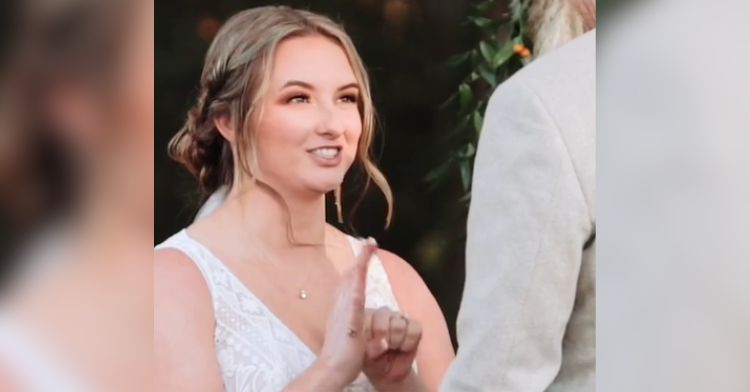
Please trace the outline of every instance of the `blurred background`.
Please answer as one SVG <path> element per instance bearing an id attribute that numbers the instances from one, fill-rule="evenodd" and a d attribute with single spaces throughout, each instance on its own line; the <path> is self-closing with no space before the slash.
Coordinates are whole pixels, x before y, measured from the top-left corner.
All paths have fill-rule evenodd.
<path id="1" fill-rule="evenodd" d="M 148 386 L 153 335 L 152 260 L 153 253 L 154 63 L 154 0 L 5 0 L 0 3 L 0 163 L 0 391 L 77 391 L 82 390 L 143 391 Z"/>
<path id="2" fill-rule="evenodd" d="M 468 17 L 479 12 L 477 6 L 482 3 L 463 0 L 401 0 L 257 1 L 222 0 L 157 2 L 156 13 L 155 228 L 155 242 L 159 243 L 191 222 L 201 200 L 197 185 L 188 173 L 169 159 L 166 152 L 168 141 L 180 127 L 195 96 L 205 53 L 214 35 L 225 19 L 240 10 L 262 5 L 275 4 L 307 9 L 324 14 L 341 23 L 352 38 L 369 71 L 380 128 L 375 148 L 379 163 L 394 192 L 395 207 L 393 225 L 384 231 L 385 205 L 383 198 L 375 191 L 370 192 L 353 218 L 347 213 L 358 194 L 344 195 L 344 216 L 351 220 L 355 234 L 376 237 L 381 247 L 396 253 L 412 264 L 424 279 L 442 308 L 455 341 L 454 324 L 460 300 L 464 275 L 465 220 L 467 212 L 466 185 L 459 170 L 434 171 L 452 158 L 459 143 L 452 133 L 458 119 L 458 108 L 451 102 L 442 107 L 470 72 L 471 65 L 454 56 L 476 47 L 483 33 Z M 508 19 L 509 1 L 484 2 L 485 13 Z"/>

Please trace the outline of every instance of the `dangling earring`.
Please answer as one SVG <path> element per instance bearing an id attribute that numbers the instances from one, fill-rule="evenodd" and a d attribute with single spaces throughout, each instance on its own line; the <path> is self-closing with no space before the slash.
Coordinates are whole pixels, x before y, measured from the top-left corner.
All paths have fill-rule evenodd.
<path id="1" fill-rule="evenodd" d="M 335 201 L 334 199 L 334 202 L 336 207 L 337 213 L 338 223 L 343 224 L 342 204 L 341 199 L 341 185 L 334 190 Z"/>

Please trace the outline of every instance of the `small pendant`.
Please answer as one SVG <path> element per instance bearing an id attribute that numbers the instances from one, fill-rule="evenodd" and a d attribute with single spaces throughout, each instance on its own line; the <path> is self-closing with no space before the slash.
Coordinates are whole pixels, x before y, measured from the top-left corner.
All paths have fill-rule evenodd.
<path id="1" fill-rule="evenodd" d="M 306 300 L 308 296 L 307 291 L 305 289 L 301 289 L 300 291 L 299 289 L 299 298 L 302 300 Z"/>

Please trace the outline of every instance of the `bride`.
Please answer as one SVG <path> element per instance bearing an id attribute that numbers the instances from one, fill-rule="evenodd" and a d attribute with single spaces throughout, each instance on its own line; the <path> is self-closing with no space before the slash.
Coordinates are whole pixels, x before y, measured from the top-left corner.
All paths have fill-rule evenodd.
<path id="1" fill-rule="evenodd" d="M 156 372 L 157 389 L 167 391 L 371 391 L 435 391 L 454 355 L 443 315 L 424 282 L 405 260 L 374 245 L 374 240 L 357 240 L 326 223 L 326 194 L 334 192 L 341 221 L 340 194 L 346 172 L 357 164 L 385 195 L 389 206 L 386 222 L 390 221 L 392 196 L 385 178 L 369 158 L 374 129 L 374 110 L 366 71 L 348 35 L 330 19 L 310 12 L 282 7 L 259 7 L 235 14 L 219 31 L 206 56 L 198 98 L 185 123 L 170 144 L 170 155 L 193 173 L 206 193 L 227 189 L 226 197 L 216 209 L 156 247 L 154 284 Z"/>

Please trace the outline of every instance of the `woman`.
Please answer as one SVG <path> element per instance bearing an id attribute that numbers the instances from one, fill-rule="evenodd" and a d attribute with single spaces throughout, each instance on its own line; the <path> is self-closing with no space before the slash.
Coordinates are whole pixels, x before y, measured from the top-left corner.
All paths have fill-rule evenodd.
<path id="1" fill-rule="evenodd" d="M 369 151 L 374 129 L 374 113 L 366 71 L 350 39 L 340 27 L 324 16 L 285 7 L 263 7 L 243 11 L 229 19 L 218 33 L 207 54 L 197 104 L 190 110 L 186 124 L 172 140 L 169 153 L 196 176 L 207 194 L 227 186 L 227 197 L 214 211 L 158 246 L 155 257 L 155 322 L 156 380 L 159 390 L 201 391 L 356 390 L 420 391 L 436 390 L 453 354 L 444 318 L 434 298 L 415 271 L 397 255 L 375 248 L 372 241 L 362 243 L 326 223 L 326 193 L 334 192 L 341 219 L 340 198 L 343 177 L 355 162 L 384 193 L 389 204 L 388 222 L 392 195 L 385 179 L 370 159 Z"/>

